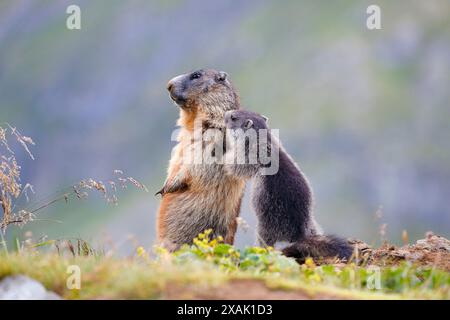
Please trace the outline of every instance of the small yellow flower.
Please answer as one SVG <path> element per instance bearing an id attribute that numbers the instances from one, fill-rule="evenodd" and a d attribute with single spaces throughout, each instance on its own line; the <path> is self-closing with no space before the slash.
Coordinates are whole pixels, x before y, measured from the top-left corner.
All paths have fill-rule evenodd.
<path id="1" fill-rule="evenodd" d="M 160 246 L 156 246 L 155 249 L 156 253 L 160 255 L 165 255 L 169 254 L 169 251 L 165 248 Z"/>
<path id="2" fill-rule="evenodd" d="M 139 246 L 136 250 L 138 256 L 141 257 L 146 255 L 146 253 L 145 249 L 141 246 Z"/>
<path id="3" fill-rule="evenodd" d="M 313 259 L 310 257 L 309 257 L 305 260 L 304 264 L 310 268 L 315 268 L 316 266 Z"/>
<path id="4" fill-rule="evenodd" d="M 258 247 L 254 247 L 254 249 L 255 253 L 259 254 L 263 254 L 267 252 L 268 251 L 264 248 Z"/>
<path id="5" fill-rule="evenodd" d="M 314 274 L 310 276 L 310 279 L 315 280 L 313 281 L 319 282 L 321 281 L 321 277 L 316 273 L 314 273 Z"/>

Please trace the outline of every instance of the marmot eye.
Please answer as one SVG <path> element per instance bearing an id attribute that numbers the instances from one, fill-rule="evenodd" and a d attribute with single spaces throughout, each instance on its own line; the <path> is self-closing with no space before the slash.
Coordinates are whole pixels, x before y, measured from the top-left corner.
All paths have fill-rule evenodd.
<path id="1" fill-rule="evenodd" d="M 233 121 L 237 120 L 237 116 L 236 116 L 233 114 L 231 114 L 230 117 L 231 120 Z"/>
<path id="2" fill-rule="evenodd" d="M 197 79 L 201 77 L 201 73 L 199 72 L 194 72 L 190 75 L 190 79 L 192 80 Z"/>

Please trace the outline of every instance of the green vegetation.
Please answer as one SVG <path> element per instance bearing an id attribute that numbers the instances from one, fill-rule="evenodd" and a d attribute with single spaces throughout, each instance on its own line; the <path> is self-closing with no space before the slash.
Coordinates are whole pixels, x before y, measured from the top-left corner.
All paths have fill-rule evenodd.
<path id="1" fill-rule="evenodd" d="M 418 267 L 408 263 L 376 269 L 360 266 L 354 264 L 316 265 L 312 259 L 307 259 L 303 266 L 283 256 L 277 250 L 252 247 L 240 250 L 222 242 L 222 239 L 210 239 L 208 230 L 197 238 L 191 246 L 185 246 L 177 252 L 171 254 L 160 248 L 148 252 L 142 247 L 138 247 L 134 257 L 126 258 L 119 258 L 106 254 L 98 254 L 84 243 L 77 243 L 80 250 L 58 247 L 58 253 L 47 252 L 45 247 L 54 246 L 54 242 L 35 244 L 16 252 L 3 251 L 0 255 L 0 279 L 9 275 L 25 274 L 43 283 L 47 288 L 69 299 L 99 299 L 112 298 L 127 299 L 204 298 L 219 298 L 225 296 L 232 299 L 253 298 L 293 298 L 394 299 L 414 298 L 425 299 L 450 299 L 450 274 L 430 267 Z M 81 270 L 81 290 L 69 290 L 66 286 L 68 265 L 78 265 Z M 380 290 L 370 289 L 370 285 L 377 286 L 377 270 L 379 270 Z"/>

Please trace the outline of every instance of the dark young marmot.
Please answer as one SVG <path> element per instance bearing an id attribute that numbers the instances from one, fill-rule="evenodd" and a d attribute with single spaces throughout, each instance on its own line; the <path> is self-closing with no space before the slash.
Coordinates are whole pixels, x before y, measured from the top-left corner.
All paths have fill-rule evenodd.
<path id="1" fill-rule="evenodd" d="M 233 244 L 245 183 L 244 179 L 227 175 L 221 162 L 223 154 L 225 125 L 223 119 L 226 111 L 239 109 L 239 98 L 225 72 L 210 70 L 197 70 L 191 73 L 178 76 L 169 81 L 167 88 L 173 101 L 180 107 L 180 116 L 177 123 L 181 128 L 178 137 L 178 144 L 173 148 L 168 170 L 168 176 L 164 185 L 160 192 L 162 199 L 158 214 L 157 231 L 159 243 L 171 251 L 178 249 L 181 245 L 191 243 L 196 236 L 207 229 L 213 229 L 212 237 L 222 236 L 226 243 Z M 209 132 L 213 132 L 208 139 L 201 137 Z"/>
<path id="2" fill-rule="evenodd" d="M 352 247 L 344 240 L 340 238 L 321 234 L 320 228 L 315 221 L 312 212 L 312 191 L 306 178 L 275 137 L 268 131 L 267 118 L 255 113 L 247 111 L 228 111 L 225 116 L 225 121 L 227 129 L 227 138 L 226 169 L 230 175 L 243 178 L 255 178 L 253 186 L 252 204 L 258 219 L 258 234 L 261 245 L 273 246 L 278 242 L 284 241 L 291 244 L 282 250 L 285 255 L 302 261 L 307 257 L 337 257 L 347 259 L 352 255 Z M 270 173 L 262 171 L 274 165 L 278 159 L 278 171 Z M 243 148 L 242 155 L 246 157 L 237 162 L 238 148 Z M 250 157 L 252 150 L 255 154 L 255 161 L 251 162 Z M 264 152 L 272 161 L 263 161 Z M 251 130 L 254 134 L 255 140 L 250 142 Z"/>

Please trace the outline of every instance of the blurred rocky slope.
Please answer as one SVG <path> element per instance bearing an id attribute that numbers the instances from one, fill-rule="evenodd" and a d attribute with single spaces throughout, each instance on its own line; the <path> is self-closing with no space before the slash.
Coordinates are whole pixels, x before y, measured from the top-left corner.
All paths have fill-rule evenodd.
<path id="1" fill-rule="evenodd" d="M 41 199 L 85 177 L 108 178 L 114 169 L 121 169 L 146 183 L 150 190 L 157 190 L 164 178 L 166 165 L 173 143 L 170 139 L 178 112 L 166 96 L 165 83 L 171 76 L 204 66 L 227 70 L 239 90 L 244 107 L 268 115 L 272 128 L 280 128 L 282 142 L 307 174 L 315 190 L 317 217 L 326 230 L 371 241 L 378 238 L 378 224 L 388 223 L 387 237 L 396 242 L 405 228 L 414 239 L 430 229 L 449 237 L 450 215 L 448 201 L 450 194 L 449 102 L 450 64 L 450 5 L 447 0 L 421 1 L 376 1 L 382 8 L 382 30 L 368 31 L 365 26 L 367 1 L 285 1 L 282 5 L 275 1 L 139 1 L 81 0 L 76 3 L 82 7 L 82 31 L 70 31 L 65 28 L 65 9 L 72 1 L 1 1 L 0 6 L 0 121 L 12 123 L 37 141 L 35 162 L 24 159 L 24 180 L 35 184 L 36 198 Z M 133 191 L 123 197 L 119 207 L 113 208 L 96 201 L 56 206 L 45 216 L 64 223 L 36 222 L 32 227 L 36 235 L 98 237 L 101 230 L 116 238 L 126 239 L 126 235 L 134 233 L 141 242 L 150 243 L 154 237 L 154 221 L 158 200 L 150 194 L 137 194 Z M 252 227 L 256 223 L 246 200 L 242 214 Z M 251 231 L 239 236 L 239 244 L 252 243 L 253 235 Z M 376 220 L 376 212 L 382 212 L 383 218 Z"/>

